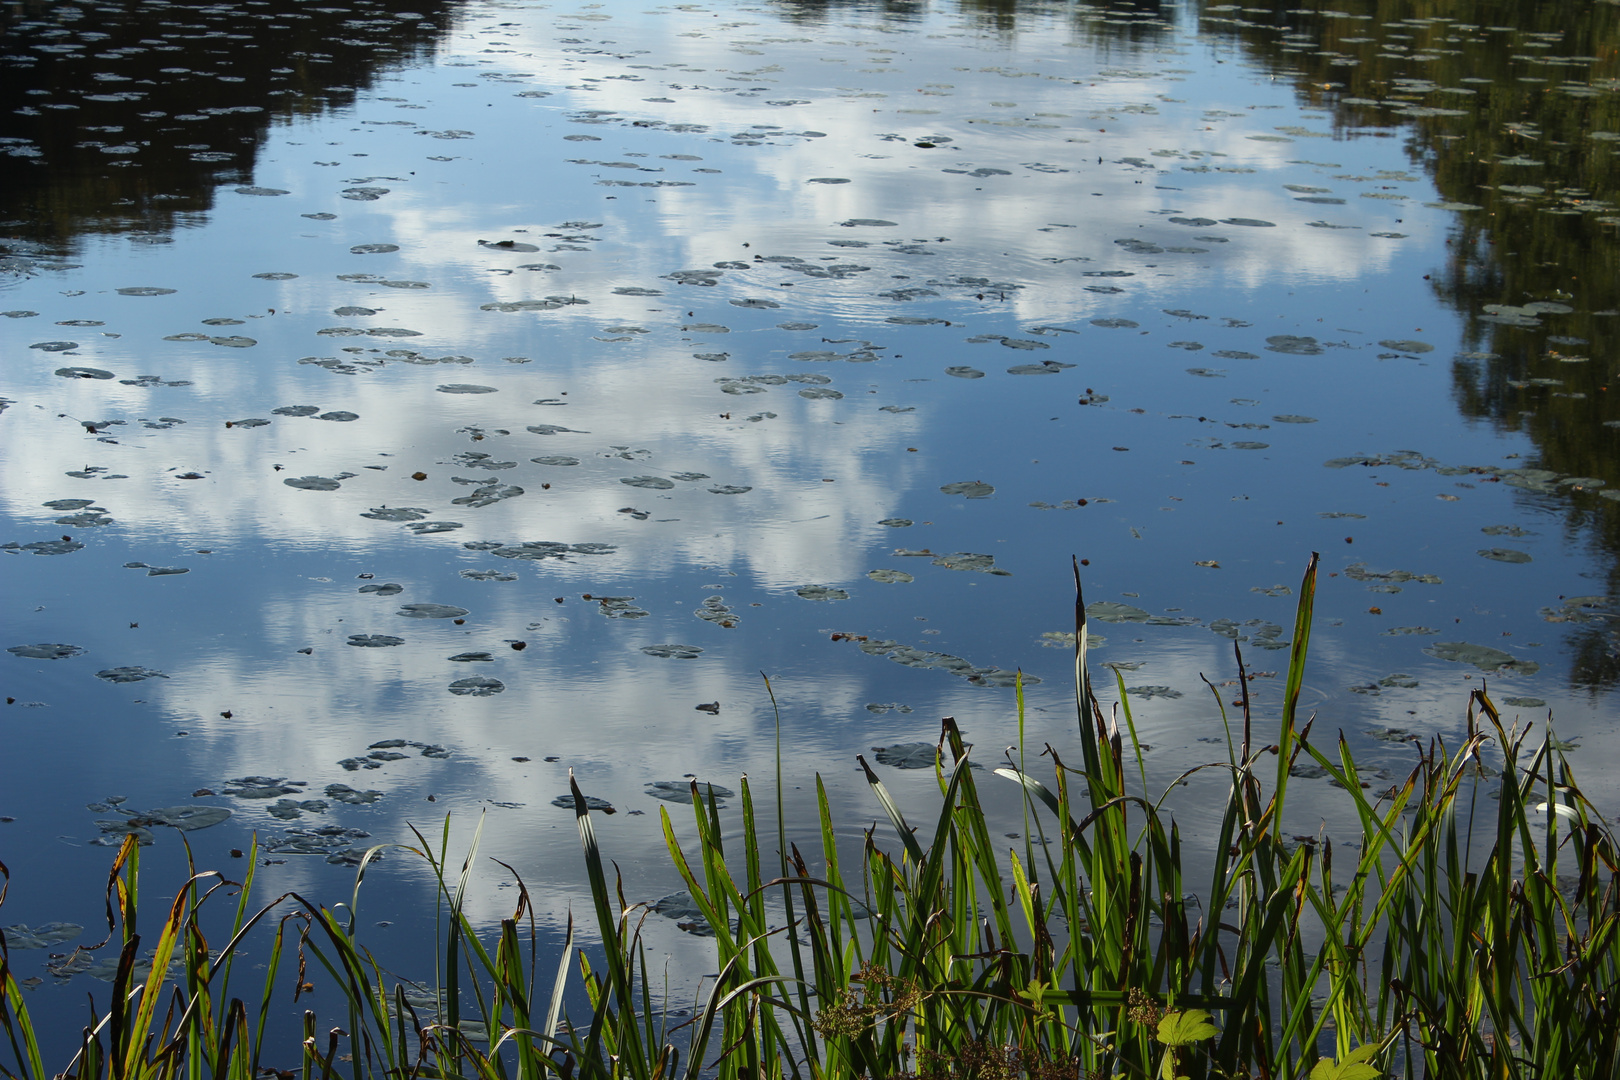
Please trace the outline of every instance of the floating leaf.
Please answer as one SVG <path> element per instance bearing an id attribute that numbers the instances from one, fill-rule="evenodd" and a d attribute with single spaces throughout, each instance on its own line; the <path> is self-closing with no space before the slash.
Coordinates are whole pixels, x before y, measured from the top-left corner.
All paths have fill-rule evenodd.
<path id="1" fill-rule="evenodd" d="M 505 684 L 496 679 L 480 677 L 474 677 L 453 681 L 448 688 L 451 694 L 462 696 L 476 696 L 480 697 L 489 696 L 503 692 L 505 688 Z"/>
<path id="2" fill-rule="evenodd" d="M 1483 671 L 1504 671 L 1531 674 L 1539 670 L 1540 665 L 1532 661 L 1519 660 L 1508 653 L 1489 647 L 1462 642 L 1442 642 L 1426 647 L 1423 651 L 1427 654 L 1443 660 L 1472 664 Z"/>
<path id="3" fill-rule="evenodd" d="M 428 619 L 457 618 L 469 614 L 469 610 L 449 605 L 430 603 L 411 603 L 403 606 L 396 614 L 407 618 Z"/>
<path id="4" fill-rule="evenodd" d="M 693 659 L 700 655 L 704 650 L 698 647 L 680 644 L 662 644 L 642 647 L 640 651 L 647 655 L 662 658 Z"/>
<path id="5" fill-rule="evenodd" d="M 878 763 L 901 769 L 926 769 L 933 768 L 936 762 L 937 744 L 922 742 L 912 742 L 883 747 L 873 747 L 874 758 Z"/>
<path id="6" fill-rule="evenodd" d="M 668 780 L 646 783 L 646 794 L 664 801 L 689 805 L 693 802 L 692 789 L 693 783 L 686 780 Z M 696 783 L 699 796 L 706 805 L 711 795 L 716 801 L 736 796 L 734 792 L 722 786 L 701 782 Z"/>
<path id="7" fill-rule="evenodd" d="M 41 643 L 9 647 L 7 651 L 19 657 L 52 660 L 72 657 L 84 654 L 87 650 L 76 645 L 53 643 Z"/>
<path id="8" fill-rule="evenodd" d="M 795 590 L 796 594 L 805 599 L 815 601 L 833 601 L 850 599 L 848 592 L 842 589 L 823 585 L 806 585 Z"/>
<path id="9" fill-rule="evenodd" d="M 160 671 L 139 666 L 125 666 L 101 670 L 94 674 L 97 678 L 114 683 L 131 683 L 141 681 L 150 678 L 168 678 L 168 676 Z"/>
<path id="10" fill-rule="evenodd" d="M 0 928 L 0 933 L 3 933 L 5 946 L 10 950 L 43 949 L 71 940 L 81 934 L 84 928 L 77 924 L 65 922 L 49 922 L 33 928 L 20 924 Z"/>

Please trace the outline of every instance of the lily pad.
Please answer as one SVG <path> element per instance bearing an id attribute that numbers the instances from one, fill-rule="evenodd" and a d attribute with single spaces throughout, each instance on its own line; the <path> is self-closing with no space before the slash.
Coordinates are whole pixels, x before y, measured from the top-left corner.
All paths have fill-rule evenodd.
<path id="1" fill-rule="evenodd" d="M 1183 693 L 1170 687 L 1161 685 L 1145 685 L 1126 688 L 1126 693 L 1135 696 L 1149 699 L 1156 698 L 1174 699 L 1182 697 Z"/>
<path id="2" fill-rule="evenodd" d="M 700 655 L 704 650 L 700 647 L 672 643 L 647 646 L 641 647 L 640 651 L 647 655 L 660 658 L 693 659 Z"/>
<path id="3" fill-rule="evenodd" d="M 580 458 L 564 455 L 549 455 L 529 459 L 534 463 L 544 465 L 561 467 L 566 466 L 576 466 L 580 464 Z"/>
<path id="4" fill-rule="evenodd" d="M 365 518 L 384 521 L 405 522 L 419 521 L 425 518 L 428 512 L 425 508 L 403 507 L 378 507 L 361 514 Z"/>
<path id="5" fill-rule="evenodd" d="M 432 619 L 457 618 L 469 614 L 468 610 L 456 606 L 430 603 L 411 603 L 403 606 L 396 614 L 404 617 L 420 619 Z"/>
<path id="6" fill-rule="evenodd" d="M 692 899 L 691 893 L 685 890 L 662 897 L 648 906 L 650 910 L 676 921 L 680 929 L 700 937 L 713 937 L 715 932 L 712 926 Z"/>
<path id="7" fill-rule="evenodd" d="M 939 556 L 933 559 L 933 565 L 955 570 L 986 573 L 997 576 L 1010 576 L 1010 572 L 994 567 L 994 556 L 986 554 L 963 552 L 959 552 Z"/>
<path id="8" fill-rule="evenodd" d="M 82 934 L 84 928 L 80 925 L 66 922 L 49 922 L 33 928 L 20 924 L 0 928 L 7 950 L 44 949 L 73 939 Z"/>
<path id="9" fill-rule="evenodd" d="M 902 571 L 891 569 L 876 569 L 868 572 L 867 577 L 872 580 L 882 583 L 912 583 L 915 579 L 912 575 Z"/>
<path id="10" fill-rule="evenodd" d="M 9 647 L 7 651 L 19 657 L 51 660 L 74 657 L 87 652 L 84 648 L 75 645 L 55 643 L 41 643 Z"/>
<path id="11" fill-rule="evenodd" d="M 342 486 L 337 480 L 318 476 L 305 476 L 301 477 L 284 479 L 283 483 L 287 486 L 303 490 L 324 491 L 337 490 Z"/>
<path id="12" fill-rule="evenodd" d="M 942 485 L 939 490 L 943 493 L 950 495 L 962 495 L 970 499 L 986 498 L 992 494 L 995 490 L 992 485 L 979 481 L 959 482 Z"/>
<path id="13" fill-rule="evenodd" d="M 585 795 L 583 797 L 587 809 L 612 814 L 616 812 L 611 803 L 604 799 L 595 796 Z M 551 800 L 551 805 L 563 808 L 575 809 L 575 802 L 572 794 L 564 794 Z"/>
<path id="14" fill-rule="evenodd" d="M 931 769 L 935 766 L 937 744 L 925 742 L 914 742 L 897 744 L 885 747 L 873 747 L 874 758 L 878 763 L 900 769 Z"/>
<path id="15" fill-rule="evenodd" d="M 438 392 L 448 394 L 473 395 L 493 393 L 497 392 L 497 388 L 476 384 L 459 384 L 446 384 L 435 387 Z"/>
<path id="16" fill-rule="evenodd" d="M 1287 335 L 1274 335 L 1266 339 L 1268 351 L 1293 355 L 1318 355 L 1324 351 L 1315 338 L 1307 336 Z"/>
<path id="17" fill-rule="evenodd" d="M 452 682 L 448 688 L 450 693 L 459 696 L 476 696 L 480 697 L 489 696 L 503 692 L 506 685 L 499 680 L 483 677 L 470 677 Z"/>
<path id="18" fill-rule="evenodd" d="M 1477 554 L 1482 557 L 1496 561 L 1520 564 L 1529 563 L 1533 560 L 1529 553 L 1513 549 L 1499 548 L 1478 549 Z"/>
<path id="19" fill-rule="evenodd" d="M 822 585 L 806 585 L 795 590 L 797 595 L 808 600 L 817 601 L 833 601 L 850 599 L 848 592 L 839 588 Z"/>
<path id="20" fill-rule="evenodd" d="M 737 495 L 746 493 L 752 490 L 752 486 L 724 485 L 715 485 L 707 489 L 710 493 L 726 495 Z"/>
<path id="21" fill-rule="evenodd" d="M 316 415 L 320 410 L 318 406 L 289 406 L 279 407 L 271 410 L 273 415 L 278 415 L 296 417 L 304 417 Z"/>
<path id="22" fill-rule="evenodd" d="M 346 643 L 351 646 L 372 648 L 398 646 L 404 644 L 404 639 L 389 635 L 367 634 L 350 635 Z"/>
<path id="23" fill-rule="evenodd" d="M 1110 623 L 1147 622 L 1150 617 L 1147 611 L 1135 606 L 1115 601 L 1096 601 L 1086 606 L 1087 618 Z"/>
<path id="24" fill-rule="evenodd" d="M 689 780 L 667 780 L 651 782 L 646 785 L 646 794 L 664 801 L 688 805 L 693 803 L 692 784 Z M 717 801 L 736 796 L 734 792 L 724 787 L 699 781 L 696 785 L 699 797 L 706 804 L 711 796 Z"/>
<path id="25" fill-rule="evenodd" d="M 194 831 L 222 823 L 232 816 L 232 811 L 226 807 L 207 805 L 192 804 L 150 810 L 131 819 L 132 824 L 147 826 L 154 824 L 164 825 L 186 832 Z"/>
<path id="26" fill-rule="evenodd" d="M 1494 648 L 1462 642 L 1442 642 L 1426 647 L 1423 651 L 1428 655 L 1445 660 L 1471 664 L 1483 671 L 1506 671 L 1524 674 L 1532 674 L 1540 669 L 1536 662 L 1517 659 L 1510 654 Z"/>
<path id="27" fill-rule="evenodd" d="M 945 368 L 945 373 L 954 377 L 969 379 L 977 379 L 985 377 L 985 372 L 979 370 L 969 366 L 958 365 Z"/>
<path id="28" fill-rule="evenodd" d="M 379 583 L 360 586 L 357 591 L 361 594 L 372 594 L 380 596 L 386 596 L 397 595 L 403 591 L 403 586 L 397 583 Z"/>
<path id="29" fill-rule="evenodd" d="M 140 666 L 123 666 L 99 671 L 95 673 L 96 677 L 105 681 L 115 683 L 130 683 L 142 681 L 151 678 L 168 678 L 168 676 L 160 671 Z"/>
<path id="30" fill-rule="evenodd" d="M 102 369 L 89 367 L 63 367 L 55 370 L 54 374 L 60 377 L 75 379 L 109 380 L 115 377 L 113 372 Z"/>
<path id="31" fill-rule="evenodd" d="M 351 422 L 359 419 L 359 415 L 352 412 L 340 410 L 336 410 L 319 414 L 316 419 L 333 422 Z"/>
<path id="32" fill-rule="evenodd" d="M 368 805 L 376 802 L 383 797 L 383 792 L 375 790 L 359 790 L 345 784 L 335 783 L 326 786 L 323 791 L 328 798 L 350 805 Z"/>
<path id="33" fill-rule="evenodd" d="M 671 489 L 675 486 L 674 482 L 666 478 L 648 475 L 637 476 L 620 478 L 620 482 L 628 486 L 656 490 L 666 490 Z"/>
<path id="34" fill-rule="evenodd" d="M 119 295 L 141 297 L 157 296 L 174 294 L 177 290 L 170 288 L 146 286 L 148 287 L 127 287 L 115 289 Z"/>
<path id="35" fill-rule="evenodd" d="M 1435 346 L 1424 342 L 1413 340 L 1380 340 L 1378 343 L 1381 347 L 1399 352 L 1417 354 L 1432 352 Z"/>

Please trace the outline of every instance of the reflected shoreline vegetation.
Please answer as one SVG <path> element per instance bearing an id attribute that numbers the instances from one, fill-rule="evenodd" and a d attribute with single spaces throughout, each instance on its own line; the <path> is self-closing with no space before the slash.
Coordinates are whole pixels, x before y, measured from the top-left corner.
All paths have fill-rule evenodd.
<path id="1" fill-rule="evenodd" d="M 320 903 L 347 896 L 363 853 L 449 815 L 451 852 L 482 832 L 462 914 L 479 934 L 499 928 L 523 883 L 542 947 L 556 949 L 595 897 L 578 859 L 572 775 L 633 905 L 680 893 L 658 814 L 699 790 L 714 795 L 725 844 L 745 833 L 737 778 L 782 774 L 786 842 L 860 852 L 876 819 L 860 754 L 901 806 L 933 805 L 940 716 L 953 716 L 978 760 L 1072 739 L 1070 556 L 1086 561 L 1091 656 L 1104 715 L 1129 706 L 1149 790 L 1191 777 L 1175 803 L 1181 843 L 1198 860 L 1220 845 L 1225 788 L 1202 779 L 1227 742 L 1207 694 L 1273 732 L 1288 707 L 1345 738 L 1366 791 L 1389 790 L 1429 745 L 1462 746 L 1473 732 L 1456 704 L 1485 689 L 1507 729 L 1579 757 L 1593 808 L 1620 814 L 1620 750 L 1610 698 L 1620 670 L 1620 407 L 1609 402 L 1616 355 L 1620 4 L 1080 4 L 1008 1 L 699 3 L 348 0 L 20 3 L 0 7 L 0 558 L 8 571 L 0 661 L 0 857 L 12 875 L 6 933 L 62 949 L 48 925 L 94 925 L 108 856 L 133 835 L 154 882 L 256 855 L 253 906 L 293 890 Z M 436 873 L 386 847 L 366 876 L 406 910 L 368 922 L 369 941 L 404 978 L 428 978 Z M 43 966 L 21 992 L 56 1053 L 82 1028 L 87 969 Z M 1296 707 L 1285 692 L 1298 559 L 1321 551 L 1311 672 Z M 688 999 L 714 955 L 685 916 L 648 921 L 648 944 Z M 1308 764 L 1290 792 L 1302 833 L 1353 836 L 1362 822 Z M 984 786 L 985 828 L 1011 842 L 1029 831 L 1017 793 Z M 317 993 L 320 1032 L 344 1019 Z M 702 822 L 672 825 L 689 852 Z"/>

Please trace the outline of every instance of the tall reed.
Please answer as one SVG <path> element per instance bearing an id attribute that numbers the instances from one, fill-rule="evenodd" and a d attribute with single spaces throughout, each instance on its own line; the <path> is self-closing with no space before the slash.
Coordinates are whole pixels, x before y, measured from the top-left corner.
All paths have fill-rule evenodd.
<path id="1" fill-rule="evenodd" d="M 291 892 L 248 914 L 253 859 L 242 883 L 193 869 L 144 954 L 138 926 L 138 848 L 130 837 L 109 872 L 107 946 L 121 950 L 108 1007 L 85 1026 L 77 1053 L 61 1072 L 47 1072 L 24 994 L 0 937 L 0 1020 L 11 1052 L 0 1073 L 23 1080 L 216 1080 L 410 1078 L 487 1080 L 723 1078 L 1225 1078 L 1603 1078 L 1620 1077 L 1620 869 L 1613 832 L 1576 785 L 1557 743 L 1507 726 L 1483 689 L 1469 696 L 1462 740 L 1416 747 L 1410 774 L 1381 793 L 1364 786 L 1344 735 L 1319 746 L 1299 714 L 1316 580 L 1314 556 L 1303 578 L 1280 717 L 1263 725 L 1255 716 L 1240 652 L 1241 718 L 1214 699 L 1228 733 L 1227 760 L 1188 771 L 1155 796 L 1122 681 L 1117 708 L 1104 712 L 1088 676 L 1085 607 L 1075 572 L 1077 762 L 1049 744 L 1045 777 L 1032 773 L 1023 750 L 1024 700 L 1017 692 L 1020 755 L 987 773 L 1019 784 L 1026 824 L 1016 850 L 995 840 L 966 741 L 953 719 L 943 720 L 934 770 L 941 801 L 927 828 L 918 828 L 862 757 L 857 759 L 895 835 L 867 834 L 856 852 L 840 850 L 827 790 L 817 777 L 818 830 L 790 837 L 784 811 L 779 719 L 774 838 L 763 833 L 751 783 L 741 780 L 741 837 L 727 841 L 712 791 L 692 785 L 695 843 L 682 844 L 667 809 L 660 816 L 669 856 L 713 934 L 716 972 L 695 1015 L 678 1020 L 646 958 L 647 904 L 629 903 L 609 875 L 584 797 L 570 778 L 598 942 L 577 948 L 571 915 L 560 957 L 540 956 L 533 906 L 520 880 L 516 912 L 483 935 L 464 913 L 480 836 L 456 867 L 449 858 L 449 829 L 401 848 L 426 861 L 436 880 L 441 964 L 432 987 L 391 979 L 359 937 L 360 886 L 379 847 L 364 856 L 349 901 L 326 908 Z M 1310 761 L 1338 783 L 1351 836 L 1292 836 L 1286 818 L 1293 772 Z M 1168 801 L 1183 779 L 1207 770 L 1221 773 L 1228 791 L 1209 850 L 1187 851 Z M 293 1007 L 319 972 L 345 1003 L 346 1024 L 321 1034 L 307 1009 L 299 1046 L 267 1046 L 271 1012 Z M 246 1000 L 232 993 L 232 966 L 249 935 L 270 936 L 266 974 Z M 235 899 L 223 947 L 209 945 L 203 910 L 217 896 Z M 589 1010 L 570 1017 L 567 988 L 577 977 Z M 298 956 L 291 992 L 280 977 L 284 950 Z"/>

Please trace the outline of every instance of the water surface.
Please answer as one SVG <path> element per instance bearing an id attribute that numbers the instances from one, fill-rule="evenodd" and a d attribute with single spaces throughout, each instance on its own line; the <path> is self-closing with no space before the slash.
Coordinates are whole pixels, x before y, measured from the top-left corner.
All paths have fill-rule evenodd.
<path id="1" fill-rule="evenodd" d="M 1518 4 L 1279 7 L 990 5 L 253 3 L 25 6 L 4 28 L 0 283 L 7 620 L 0 841 L 15 883 L 6 923 L 70 919 L 96 930 L 98 888 L 129 812 L 215 805 L 231 818 L 186 834 L 201 864 L 223 866 L 258 833 L 261 890 L 346 898 L 354 851 L 451 818 L 458 843 L 485 813 L 484 850 L 520 870 L 554 928 L 583 889 L 566 772 L 618 811 L 597 824 L 634 900 L 677 887 L 660 853 L 658 782 L 773 777 L 776 721 L 761 671 L 780 702 L 788 806 L 807 836 L 814 775 L 824 774 L 850 838 L 874 819 L 853 755 L 935 739 L 940 715 L 955 715 L 988 760 L 1019 741 L 1011 681 L 1026 673 L 1029 750 L 1072 742 L 1070 555 L 1083 558 L 1099 664 L 1116 664 L 1157 777 L 1224 755 L 1224 732 L 1206 675 L 1231 709 L 1234 640 L 1257 671 L 1256 713 L 1274 720 L 1299 579 L 1310 551 L 1323 552 L 1309 696 L 1320 733 L 1342 730 L 1373 767 L 1402 772 L 1418 739 L 1460 737 L 1466 692 L 1484 682 L 1520 723 L 1556 718 L 1601 806 L 1612 806 L 1612 613 L 1620 411 L 1607 404 L 1614 325 L 1614 16 Z M 378 902 L 376 945 L 419 976 L 424 961 L 401 941 L 431 895 L 412 862 L 389 856 L 372 873 L 405 889 Z M 40 971 L 39 1008 L 68 1014 L 88 977 Z M 510 875 L 488 863 L 474 905 L 486 921 L 511 912 Z M 877 765 L 904 802 L 927 804 L 928 773 Z M 155 823 L 152 874 L 179 873 L 180 837 Z M 1177 804 L 1190 837 L 1204 825 L 1200 787 Z M 699 955 L 671 923 L 656 938 L 681 961 Z"/>

